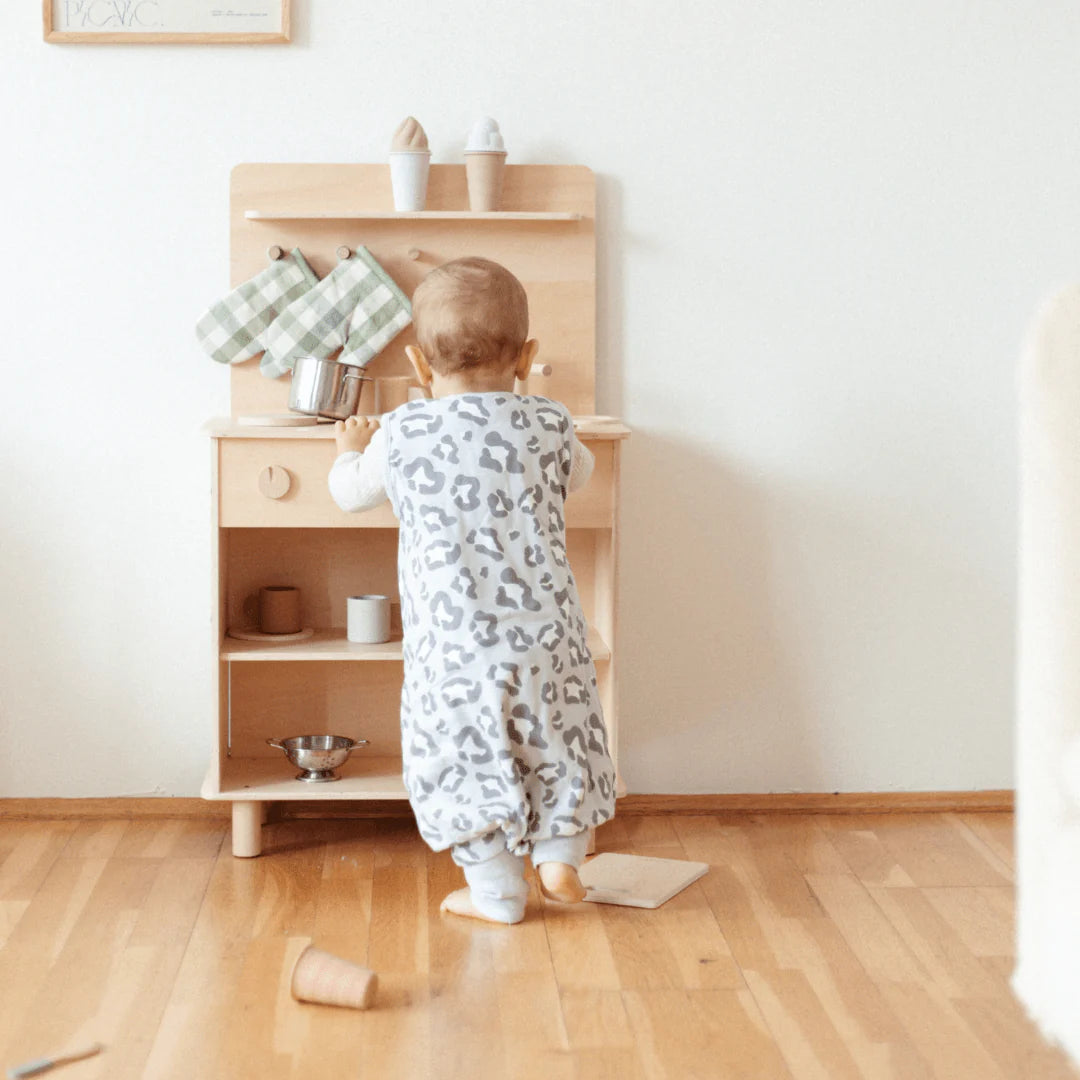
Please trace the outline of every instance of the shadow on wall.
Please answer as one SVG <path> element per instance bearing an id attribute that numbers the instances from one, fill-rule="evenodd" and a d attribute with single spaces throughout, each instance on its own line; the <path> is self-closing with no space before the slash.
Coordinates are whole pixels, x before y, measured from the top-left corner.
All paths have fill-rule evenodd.
<path id="1" fill-rule="evenodd" d="M 1012 700 L 1013 598 L 1007 582 L 997 581 L 972 556 L 973 546 L 943 516 L 884 491 L 814 489 L 811 480 L 783 482 L 711 458 L 693 443 L 636 429 L 624 449 L 619 621 L 620 767 L 631 792 L 737 792 L 865 790 L 953 790 L 1010 785 L 1010 704 Z"/>
<path id="2" fill-rule="evenodd" d="M 622 186 L 614 177 L 596 173 L 597 314 L 596 400 L 598 412 L 624 417 L 624 297 L 623 272 L 624 268 L 623 203 Z"/>
<path id="3" fill-rule="evenodd" d="M 619 603 L 620 770 L 631 791 L 698 792 L 764 790 L 752 763 L 778 756 L 769 746 L 802 695 L 775 633 L 763 493 L 755 478 L 740 476 L 691 442 L 654 434 L 630 421 L 633 433 L 623 452 Z M 654 237 L 626 232 L 623 185 L 617 177 L 597 173 L 597 407 L 600 412 L 626 417 L 625 269 L 628 248 L 640 255 L 656 246 Z M 782 754 L 814 772 L 814 742 L 789 725 L 784 732 Z M 745 764 L 731 769 L 733 757 Z"/>
<path id="4" fill-rule="evenodd" d="M 750 479 L 726 470 L 692 443 L 636 430 L 624 449 L 619 613 L 620 693 L 620 767 L 630 791 L 739 791 L 742 777 L 728 767 L 732 756 L 749 762 L 768 756 L 788 703 L 799 698 L 799 688 L 774 630 L 768 543 L 762 496 Z M 783 758 L 797 760 L 813 772 L 816 747 L 804 732 L 786 723 L 783 734 Z"/>

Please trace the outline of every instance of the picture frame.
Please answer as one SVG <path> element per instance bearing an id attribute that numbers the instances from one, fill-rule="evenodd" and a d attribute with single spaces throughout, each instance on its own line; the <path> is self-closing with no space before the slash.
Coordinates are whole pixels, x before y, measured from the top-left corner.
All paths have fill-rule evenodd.
<path id="1" fill-rule="evenodd" d="M 48 43 L 114 44 L 258 44 L 289 43 L 291 34 L 290 17 L 291 0 L 43 0 L 43 38 Z"/>

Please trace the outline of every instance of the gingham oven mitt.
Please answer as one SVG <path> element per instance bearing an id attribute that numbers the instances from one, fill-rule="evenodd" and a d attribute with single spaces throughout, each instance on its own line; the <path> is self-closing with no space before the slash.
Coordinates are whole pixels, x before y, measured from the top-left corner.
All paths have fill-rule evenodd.
<path id="1" fill-rule="evenodd" d="M 212 359 L 221 363 L 239 363 L 256 355 L 263 347 L 257 340 L 283 310 L 318 284 L 319 280 L 298 249 L 294 249 L 289 255 L 277 260 L 214 304 L 201 316 L 196 325 L 196 333 L 199 343 Z"/>
<path id="2" fill-rule="evenodd" d="M 307 355 L 326 357 L 339 348 L 344 349 L 338 359 L 362 366 L 367 364 L 391 339 L 412 321 L 411 305 L 407 297 L 366 248 L 358 247 L 353 255 L 339 263 L 319 284 L 288 306 L 260 337 L 260 345 L 266 349 L 259 368 L 265 376 L 275 378 L 291 371 L 298 357 Z"/>

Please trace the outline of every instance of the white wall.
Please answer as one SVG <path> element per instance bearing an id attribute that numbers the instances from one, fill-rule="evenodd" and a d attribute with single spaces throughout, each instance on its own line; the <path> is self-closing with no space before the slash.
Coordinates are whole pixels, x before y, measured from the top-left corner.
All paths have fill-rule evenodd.
<path id="1" fill-rule="evenodd" d="M 3 446 L 0 794 L 16 795 L 196 794 L 207 759 L 209 656 L 208 448 L 198 424 L 227 408 L 227 373 L 198 352 L 192 326 L 203 306 L 227 288 L 227 172 L 238 161 L 382 161 L 391 130 L 410 111 L 427 126 L 437 161 L 459 161 L 466 128 L 480 112 L 498 117 L 515 162 L 587 163 L 598 172 L 600 210 L 599 411 L 622 413 L 637 430 L 626 451 L 622 605 L 623 769 L 633 792 L 996 788 L 1010 786 L 1015 544 L 1014 362 L 1025 321 L 1045 288 L 1074 274 L 1080 233 L 1077 175 L 1080 153 L 1080 11 L 1062 3 L 716 3 L 481 2 L 300 0 L 292 45 L 255 47 L 48 46 L 41 42 L 40 5 L 10 5 L 0 46 L 5 332 Z"/>

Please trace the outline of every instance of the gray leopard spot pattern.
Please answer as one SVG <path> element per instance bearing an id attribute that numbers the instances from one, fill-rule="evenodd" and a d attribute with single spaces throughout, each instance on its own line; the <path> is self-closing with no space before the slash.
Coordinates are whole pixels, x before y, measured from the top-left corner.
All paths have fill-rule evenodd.
<path id="1" fill-rule="evenodd" d="M 434 533 L 442 531 L 454 524 L 455 518 L 444 511 L 438 506 L 428 505 L 421 505 L 419 512 L 420 521 L 429 533 Z"/>
<path id="2" fill-rule="evenodd" d="M 505 491 L 499 490 L 488 495 L 488 508 L 493 517 L 498 518 L 506 518 L 514 509 L 514 504 Z M 512 532 L 509 539 L 515 539 Z"/>
<path id="3" fill-rule="evenodd" d="M 462 511 L 470 511 L 476 509 L 480 504 L 479 492 L 481 487 L 479 478 L 459 475 L 455 478 L 451 491 L 451 498 L 455 506 Z"/>
<path id="4" fill-rule="evenodd" d="M 545 398 L 498 394 L 462 394 L 440 401 L 415 401 L 387 416 L 388 493 L 400 523 L 398 563 L 402 603 L 404 679 L 401 698 L 403 773 L 422 837 L 436 850 L 460 844 L 463 858 L 493 855 L 500 846 L 524 854 L 536 838 L 571 834 L 610 818 L 614 805 L 614 779 L 591 657 L 584 645 L 585 626 L 566 552 L 564 505 L 572 455 L 572 428 L 566 410 Z"/>
<path id="5" fill-rule="evenodd" d="M 495 529 L 488 527 L 470 531 L 466 537 L 466 541 L 471 545 L 477 554 L 486 556 L 497 561 L 503 561 L 505 557 L 503 545 L 498 533 Z"/>
<path id="6" fill-rule="evenodd" d="M 435 626 L 442 631 L 454 631 L 461 625 L 465 612 L 465 608 L 454 605 L 446 592 L 440 591 L 433 599 L 430 606 L 432 620 Z"/>
<path id="7" fill-rule="evenodd" d="M 469 568 L 463 566 L 458 569 L 457 575 L 451 583 L 451 587 L 457 592 L 462 594 L 467 598 L 473 600 L 478 599 L 478 582 Z"/>
<path id="8" fill-rule="evenodd" d="M 535 597 L 528 583 L 515 572 L 512 567 L 506 567 L 500 575 L 500 583 L 495 599 L 496 605 L 517 610 L 526 610 L 536 612 L 542 610 L 542 605 Z"/>
<path id="9" fill-rule="evenodd" d="M 459 562 L 462 550 L 460 545 L 445 539 L 440 539 L 434 541 L 425 548 L 423 555 L 425 568 L 430 572 Z"/>
<path id="10" fill-rule="evenodd" d="M 524 628 L 517 626 L 511 626 L 506 633 L 506 640 L 507 644 L 512 651 L 516 653 L 528 653 L 530 649 L 535 643 L 535 638 L 528 633 Z"/>
<path id="11" fill-rule="evenodd" d="M 460 461 L 457 445 L 453 438 L 448 435 L 444 435 L 432 450 L 432 456 L 449 464 L 457 465 Z"/>
<path id="12" fill-rule="evenodd" d="M 482 451 L 479 460 L 480 466 L 498 473 L 521 474 L 525 473 L 525 466 L 520 460 L 514 443 L 505 439 L 496 432 L 488 432 L 484 439 L 485 446 Z"/>
<path id="13" fill-rule="evenodd" d="M 437 472 L 429 461 L 425 459 L 418 459 L 405 466 L 403 471 L 406 479 L 410 481 L 415 490 L 424 495 L 434 495 L 441 491 L 445 483 L 445 476 L 441 472 Z M 419 479 L 413 478 L 419 475 Z"/>

